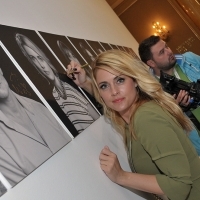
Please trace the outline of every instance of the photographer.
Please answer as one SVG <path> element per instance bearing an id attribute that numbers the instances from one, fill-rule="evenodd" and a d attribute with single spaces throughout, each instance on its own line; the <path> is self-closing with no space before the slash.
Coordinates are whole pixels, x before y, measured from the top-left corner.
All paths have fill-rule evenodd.
<path id="1" fill-rule="evenodd" d="M 175 56 L 171 50 L 163 40 L 158 36 L 150 36 L 141 42 L 139 46 L 139 53 L 141 60 L 149 66 L 152 74 L 154 75 L 156 79 L 160 80 L 160 70 L 164 71 L 163 72 L 176 77 L 177 78 L 187 82 L 196 82 L 200 77 L 200 56 L 197 55 L 191 52 L 187 52 L 180 56 L 179 65 Z M 180 90 L 179 94 L 173 96 L 176 98 L 176 102 L 183 108 L 187 108 L 189 106 L 191 98 L 188 94 L 188 91 Z M 200 125 L 200 109 L 199 107 L 195 109 L 189 109 L 189 114 L 187 114 L 193 122 L 197 129 Z M 196 130 L 193 130 L 189 135 L 190 139 L 194 145 L 199 155 L 200 155 L 200 139 L 198 134 Z M 198 132 L 200 133 L 200 128 L 198 128 Z"/>

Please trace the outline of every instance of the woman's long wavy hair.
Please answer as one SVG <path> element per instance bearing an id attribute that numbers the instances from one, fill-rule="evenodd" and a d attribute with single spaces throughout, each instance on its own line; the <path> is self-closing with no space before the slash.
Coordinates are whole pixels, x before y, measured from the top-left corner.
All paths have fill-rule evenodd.
<path id="1" fill-rule="evenodd" d="M 45 76 L 39 71 L 37 66 L 35 64 L 31 59 L 27 52 L 26 51 L 24 47 L 26 46 L 30 48 L 41 56 L 43 60 L 47 63 L 52 70 L 55 76 L 58 77 L 58 72 L 55 67 L 51 64 L 50 60 L 49 60 L 41 49 L 32 41 L 27 37 L 26 36 L 19 33 L 16 33 L 15 36 L 16 41 L 21 50 L 24 55 L 29 61 L 36 69 L 38 72 L 39 73 L 49 82 L 49 78 Z"/>
<path id="2" fill-rule="evenodd" d="M 112 124 L 118 132 L 120 132 L 125 140 L 125 127 L 126 123 L 119 114 L 119 113 L 112 109 L 107 107 L 100 95 L 98 86 L 96 80 L 96 73 L 99 69 L 103 69 L 107 71 L 116 71 L 117 73 L 125 75 L 132 78 L 137 83 L 138 89 L 138 96 L 137 100 L 132 108 L 132 115 L 130 120 L 132 120 L 137 109 L 141 105 L 145 102 L 152 100 L 164 109 L 164 110 L 169 112 L 174 118 L 177 123 L 185 130 L 189 132 L 192 128 L 192 125 L 190 121 L 183 113 L 180 107 L 176 103 L 173 97 L 169 94 L 163 91 L 161 84 L 150 74 L 147 66 L 143 62 L 139 60 L 134 58 L 129 54 L 125 52 L 117 50 L 108 50 L 108 51 L 101 53 L 96 59 L 93 64 L 93 68 L 91 77 L 92 79 L 94 95 L 97 100 L 103 105 L 104 115 L 111 120 Z M 133 137 L 136 138 L 134 131 L 133 123 L 130 123 L 129 128 L 131 132 Z"/>

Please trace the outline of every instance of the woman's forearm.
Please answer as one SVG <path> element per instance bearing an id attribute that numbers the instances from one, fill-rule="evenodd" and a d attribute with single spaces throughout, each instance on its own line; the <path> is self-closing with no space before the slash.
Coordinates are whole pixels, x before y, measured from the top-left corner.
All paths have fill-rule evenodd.
<path id="1" fill-rule="evenodd" d="M 139 190 L 146 192 L 162 195 L 164 194 L 162 190 L 159 186 L 157 182 L 156 177 L 155 175 L 146 175 L 129 172 L 125 172 L 125 170 L 117 179 L 116 183 L 123 186 Z"/>
<path id="2" fill-rule="evenodd" d="M 89 94 L 93 96 L 94 95 L 93 92 L 92 84 L 90 80 L 88 79 L 86 79 L 86 81 L 80 85 L 79 86 L 89 93 Z"/>

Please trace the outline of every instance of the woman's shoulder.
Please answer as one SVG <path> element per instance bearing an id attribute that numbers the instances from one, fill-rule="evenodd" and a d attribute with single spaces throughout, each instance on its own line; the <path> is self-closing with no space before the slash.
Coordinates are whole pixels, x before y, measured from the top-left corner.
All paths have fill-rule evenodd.
<path id="1" fill-rule="evenodd" d="M 154 118 L 161 118 L 165 119 L 170 117 L 169 113 L 166 111 L 159 105 L 155 102 L 154 101 L 150 101 L 148 102 L 147 102 L 141 105 L 136 111 L 134 117 L 134 121 L 139 121 L 137 120 L 142 121 L 140 120 L 144 121 L 147 120 Z"/>
<path id="2" fill-rule="evenodd" d="M 157 104 L 157 103 L 153 101 L 148 101 L 150 102 L 146 102 L 139 107 L 136 112 L 136 114 L 138 114 L 142 112 L 155 112 L 157 113 L 159 111 L 164 112 L 161 106 Z"/>

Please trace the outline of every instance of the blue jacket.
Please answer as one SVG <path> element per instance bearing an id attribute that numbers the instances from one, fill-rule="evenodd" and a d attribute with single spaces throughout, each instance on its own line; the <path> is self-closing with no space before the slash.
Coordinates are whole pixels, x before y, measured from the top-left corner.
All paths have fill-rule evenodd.
<path id="1" fill-rule="evenodd" d="M 197 55 L 191 52 L 187 52 L 183 54 L 179 54 L 175 55 L 177 62 L 183 72 L 188 78 L 191 82 L 196 82 L 198 78 L 199 80 L 200 78 L 200 56 Z M 200 156 L 200 138 L 196 128 L 189 133 L 189 137 L 195 148 L 199 156 Z M 194 110 L 193 114 L 197 117 L 198 121 L 199 121 L 198 117 L 194 112 L 199 113 L 200 113 L 199 109 L 200 109 L 200 107 Z M 154 77 L 155 75 L 152 69 L 150 67 L 150 72 Z"/>
<path id="2" fill-rule="evenodd" d="M 177 60 L 178 65 L 179 65 L 183 72 L 188 78 L 191 82 L 196 82 L 198 78 L 199 80 L 200 78 L 200 56 L 195 54 L 191 52 L 187 52 L 181 55 L 175 55 L 175 56 Z"/>

